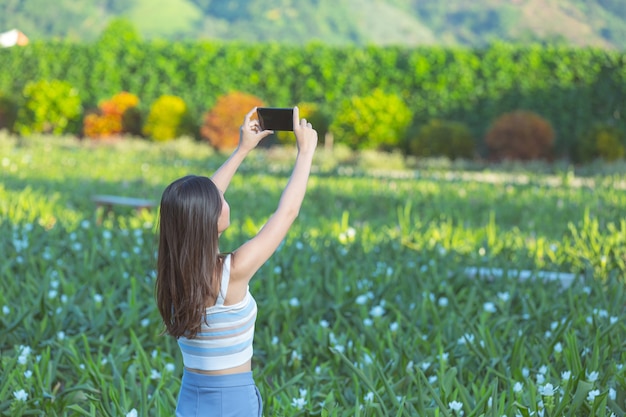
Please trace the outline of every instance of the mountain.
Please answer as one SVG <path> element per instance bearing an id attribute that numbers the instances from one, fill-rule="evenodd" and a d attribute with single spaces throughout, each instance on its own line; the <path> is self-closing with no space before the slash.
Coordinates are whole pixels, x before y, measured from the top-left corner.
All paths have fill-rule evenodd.
<path id="1" fill-rule="evenodd" d="M 483 46 L 496 40 L 520 43 L 538 42 L 626 50 L 626 0 L 309 0 L 134 0 L 0 0 L 0 33 L 17 27 L 32 40 L 59 39 L 74 41 L 93 41 L 113 18 L 122 17 L 131 21 L 144 38 L 241 40 L 247 42 L 275 41 L 302 44 L 314 41 L 339 45 L 410 45 Z"/>

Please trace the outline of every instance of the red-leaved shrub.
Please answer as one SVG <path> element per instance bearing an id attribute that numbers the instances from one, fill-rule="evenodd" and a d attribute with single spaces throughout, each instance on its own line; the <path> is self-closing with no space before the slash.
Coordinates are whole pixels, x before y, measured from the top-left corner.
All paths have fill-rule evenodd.
<path id="1" fill-rule="evenodd" d="M 536 113 L 520 110 L 504 114 L 497 119 L 488 130 L 485 141 L 489 151 L 489 158 L 497 161 L 504 160 L 524 160 L 547 159 L 551 157 L 555 134 L 551 124 Z"/>

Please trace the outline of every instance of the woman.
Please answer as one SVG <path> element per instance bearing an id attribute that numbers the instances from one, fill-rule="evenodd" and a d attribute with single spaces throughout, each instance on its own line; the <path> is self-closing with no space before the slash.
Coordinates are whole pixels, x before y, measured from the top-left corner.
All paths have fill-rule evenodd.
<path id="1" fill-rule="evenodd" d="M 246 156 L 265 137 L 274 132 L 261 129 L 258 121 L 251 118 L 256 109 L 251 110 L 244 118 L 238 147 L 223 165 L 210 178 L 190 175 L 176 180 L 165 189 L 160 203 L 160 234 L 156 288 L 157 304 L 168 334 L 176 338 L 182 353 L 184 368 L 175 416 L 181 417 L 207 415 L 216 416 L 262 416 L 262 401 L 252 376 L 251 357 L 257 306 L 247 286 L 255 273 L 271 256 L 284 238 L 299 212 L 305 193 L 317 140 L 317 133 L 307 121 L 299 118 L 299 109 L 294 107 L 293 122 L 298 151 L 293 171 L 279 201 L 277 209 L 255 236 L 230 254 L 220 253 L 218 245 L 219 236 L 230 224 L 230 210 L 224 195 L 234 174 Z"/>

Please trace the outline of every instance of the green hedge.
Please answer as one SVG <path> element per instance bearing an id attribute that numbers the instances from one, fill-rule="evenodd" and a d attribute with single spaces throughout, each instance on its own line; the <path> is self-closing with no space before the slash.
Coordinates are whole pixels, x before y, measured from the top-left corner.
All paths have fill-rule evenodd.
<path id="1" fill-rule="evenodd" d="M 368 96 L 376 87 L 403 98 L 419 124 L 435 118 L 461 122 L 469 126 L 476 138 L 482 138 L 490 123 L 500 114 L 517 109 L 525 109 L 539 113 L 553 124 L 557 133 L 556 153 L 563 156 L 571 154 L 577 138 L 597 123 L 610 123 L 626 131 L 626 52 L 535 46 L 523 47 L 501 44 L 478 50 L 435 47 L 412 48 L 398 47 L 338 47 L 312 43 L 304 47 L 275 44 L 258 44 L 154 41 L 146 42 L 131 40 L 124 43 L 103 40 L 92 44 L 77 44 L 53 42 L 35 43 L 23 48 L 0 49 L 0 92 L 18 96 L 27 82 L 42 79 L 58 79 L 68 81 L 79 90 L 85 108 L 96 107 L 99 100 L 126 90 L 138 95 L 146 108 L 162 94 L 178 95 L 187 102 L 194 117 L 199 121 L 201 113 L 209 109 L 220 95 L 236 90 L 254 94 L 273 106 L 288 106 L 300 102 L 324 103 L 330 112 L 337 111 L 344 100 L 354 96 Z"/>

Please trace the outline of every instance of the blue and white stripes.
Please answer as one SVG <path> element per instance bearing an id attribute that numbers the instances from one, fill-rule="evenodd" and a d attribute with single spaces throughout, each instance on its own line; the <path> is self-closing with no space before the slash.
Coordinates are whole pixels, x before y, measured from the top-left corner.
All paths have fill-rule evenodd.
<path id="1" fill-rule="evenodd" d="M 256 302 L 248 290 L 243 300 L 233 305 L 224 305 L 223 301 L 228 285 L 230 270 L 230 255 L 225 260 L 221 291 L 216 305 L 206 309 L 205 321 L 196 337 L 192 339 L 182 337 L 177 340 L 181 350 L 185 367 L 195 369 L 210 371 L 227 369 L 241 365 L 248 361 L 253 356 L 253 342 L 257 308 Z"/>

